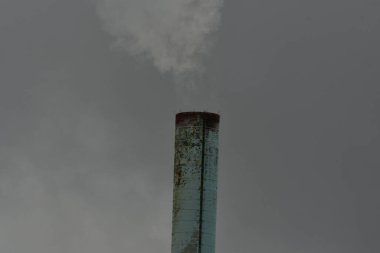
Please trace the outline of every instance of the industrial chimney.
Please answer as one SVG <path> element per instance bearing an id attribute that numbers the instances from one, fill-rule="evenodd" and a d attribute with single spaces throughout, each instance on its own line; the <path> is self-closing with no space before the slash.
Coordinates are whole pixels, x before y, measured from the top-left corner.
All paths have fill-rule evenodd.
<path id="1" fill-rule="evenodd" d="M 172 240 L 171 253 L 215 253 L 215 248 L 216 207 L 217 193 L 217 172 L 218 150 L 218 132 L 220 115 L 206 112 L 184 112 L 176 115 L 175 153 L 174 183 L 172 229 Z"/>

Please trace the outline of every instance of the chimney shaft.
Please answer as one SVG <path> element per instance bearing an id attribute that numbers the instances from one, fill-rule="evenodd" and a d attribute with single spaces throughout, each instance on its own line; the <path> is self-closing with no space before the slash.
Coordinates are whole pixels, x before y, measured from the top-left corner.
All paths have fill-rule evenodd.
<path id="1" fill-rule="evenodd" d="M 218 143 L 219 115 L 213 113 L 201 112 L 184 112 L 176 115 L 175 150 L 174 189 L 172 233 L 172 253 L 215 253 L 215 248 L 216 203 L 217 197 L 217 177 Z"/>

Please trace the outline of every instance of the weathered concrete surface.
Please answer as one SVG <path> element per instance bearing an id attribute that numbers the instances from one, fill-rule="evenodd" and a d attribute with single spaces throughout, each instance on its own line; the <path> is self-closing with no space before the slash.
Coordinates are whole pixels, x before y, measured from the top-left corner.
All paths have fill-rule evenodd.
<path id="1" fill-rule="evenodd" d="M 198 112 L 177 113 L 176 119 L 175 152 L 174 187 L 172 238 L 172 253 L 215 253 L 215 248 L 216 201 L 217 199 L 217 175 L 218 141 L 219 115 L 211 113 Z"/>

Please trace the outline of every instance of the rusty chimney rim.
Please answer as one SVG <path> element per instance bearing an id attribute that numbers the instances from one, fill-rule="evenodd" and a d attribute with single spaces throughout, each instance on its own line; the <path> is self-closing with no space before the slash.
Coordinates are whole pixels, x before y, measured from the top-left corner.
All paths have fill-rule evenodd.
<path id="1" fill-rule="evenodd" d="M 219 123 L 220 119 L 220 115 L 215 113 L 208 112 L 192 111 L 188 111 L 190 112 L 185 112 L 177 113 L 176 116 L 176 121 L 177 123 L 183 121 L 184 119 L 195 118 L 199 118 L 199 117 L 207 121 L 213 122 L 215 123 Z"/>

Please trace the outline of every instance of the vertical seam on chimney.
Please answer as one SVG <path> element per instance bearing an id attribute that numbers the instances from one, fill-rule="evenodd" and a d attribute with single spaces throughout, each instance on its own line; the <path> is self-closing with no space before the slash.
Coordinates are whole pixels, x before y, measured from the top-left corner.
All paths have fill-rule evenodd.
<path id="1" fill-rule="evenodd" d="M 204 158 L 205 154 L 205 128 L 206 128 L 205 124 L 205 120 L 203 116 L 202 117 L 202 148 L 201 167 L 201 184 L 200 191 L 201 189 L 200 196 L 200 207 L 199 226 L 199 244 L 198 253 L 201 253 L 202 238 L 202 234 L 203 212 L 203 204 L 204 184 L 204 166 L 205 160 L 204 162 L 205 156 Z"/>

